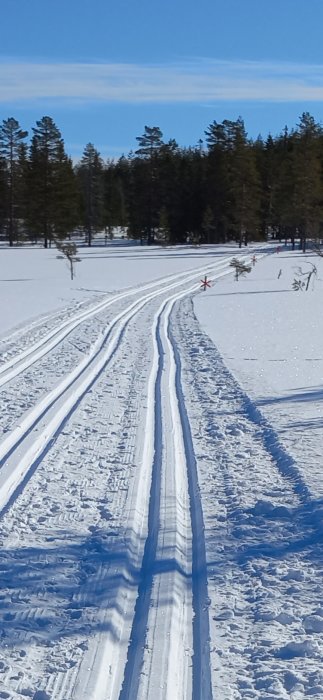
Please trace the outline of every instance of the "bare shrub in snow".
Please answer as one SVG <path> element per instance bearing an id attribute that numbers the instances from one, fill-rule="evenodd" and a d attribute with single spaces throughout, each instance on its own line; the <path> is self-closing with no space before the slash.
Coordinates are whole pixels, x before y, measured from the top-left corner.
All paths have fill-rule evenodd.
<path id="1" fill-rule="evenodd" d="M 301 267 L 297 267 L 297 276 L 294 278 L 292 286 L 293 290 L 297 291 L 302 290 L 308 291 L 311 279 L 317 277 L 317 269 L 314 264 L 309 262 L 308 264 L 311 266 L 311 270 L 303 271 Z"/>

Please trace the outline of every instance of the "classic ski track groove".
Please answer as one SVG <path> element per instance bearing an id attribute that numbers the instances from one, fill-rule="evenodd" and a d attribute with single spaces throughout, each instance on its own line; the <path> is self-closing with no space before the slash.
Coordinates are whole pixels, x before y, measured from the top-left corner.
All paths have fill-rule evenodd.
<path id="1" fill-rule="evenodd" d="M 163 303 L 156 316 L 154 345 L 158 368 L 155 381 L 154 430 L 154 446 L 148 520 L 148 530 L 141 570 L 139 587 L 123 685 L 119 700 L 134 700 L 138 698 L 178 698 L 190 697 L 190 677 L 187 648 L 191 642 L 192 613 L 188 582 L 190 578 L 190 524 L 185 456 L 175 383 L 175 361 L 168 333 L 169 316 L 175 301 L 181 294 Z M 161 679 L 157 686 L 150 684 L 150 674 L 156 674 Z M 165 423 L 165 403 L 170 408 L 170 424 Z M 164 610 L 165 600 L 169 603 Z"/>
<path id="2" fill-rule="evenodd" d="M 191 522 L 187 471 L 192 468 L 187 463 L 187 454 L 190 448 L 188 438 L 183 435 L 183 409 L 179 408 L 180 395 L 178 385 L 179 368 L 169 330 L 169 319 L 174 303 L 192 290 L 174 294 L 171 299 L 163 301 L 155 316 L 152 328 L 154 354 L 148 385 L 146 430 L 138 492 L 147 494 L 145 501 L 149 504 L 148 521 L 145 541 L 133 562 L 133 584 L 138 585 L 138 597 L 135 602 L 135 590 L 129 590 L 125 598 L 119 593 L 123 601 L 123 615 L 127 616 L 128 607 L 133 609 L 133 621 L 122 689 L 118 695 L 120 657 L 107 637 L 102 657 L 96 660 L 96 668 L 81 696 L 90 700 L 133 700 L 141 698 L 178 700 L 190 697 L 192 690 L 192 664 L 198 666 L 198 679 L 203 681 L 194 698 L 211 699 L 208 650 L 208 625 L 199 625 L 198 640 L 192 649 L 193 615 L 191 593 Z M 147 514 L 143 513 L 138 501 L 133 507 L 135 517 L 131 527 L 137 538 L 142 534 Z M 151 657 L 148 663 L 153 672 L 164 679 L 159 688 L 147 686 L 145 668 L 147 652 Z M 162 418 L 162 383 L 170 408 L 170 425 L 164 425 Z M 172 463 L 163 457 L 165 439 L 170 440 Z M 147 623 L 154 640 L 158 640 L 157 651 L 146 636 Z M 115 619 L 114 624 L 120 628 L 117 634 L 122 642 L 122 621 Z M 166 619 L 163 614 L 163 601 L 166 591 L 168 596 Z M 172 569 L 164 582 L 163 576 L 171 562 Z M 195 605 L 203 597 L 195 595 Z M 198 547 L 196 530 L 194 547 Z M 206 571 L 204 571 L 204 587 L 206 583 Z M 206 662 L 201 661 L 201 656 L 206 657 Z M 161 655 L 164 661 L 160 669 Z M 191 500 L 191 509 L 196 504 Z M 174 688 L 174 677 L 178 681 Z"/>
<path id="3" fill-rule="evenodd" d="M 192 594 L 193 616 L 193 660 L 192 683 L 192 696 L 194 700 L 212 700 L 210 651 L 209 604 L 207 577 L 207 566 L 203 511 L 200 492 L 197 465 L 189 418 L 186 407 L 182 383 L 182 373 L 180 352 L 171 327 L 168 332 L 173 349 L 176 366 L 175 380 L 178 399 L 178 405 L 182 428 L 187 469 L 192 535 Z"/>
<path id="4" fill-rule="evenodd" d="M 222 260 L 215 264 L 205 266 L 199 270 L 189 271 L 184 273 L 174 274 L 160 280 L 138 287 L 132 288 L 109 297 L 108 300 L 101 301 L 88 310 L 77 313 L 72 320 L 66 320 L 58 325 L 44 336 L 38 341 L 9 360 L 5 361 L 0 367 L 0 387 L 8 382 L 40 359 L 54 348 L 75 329 L 85 321 L 106 310 L 111 306 L 130 296 L 138 295 L 150 289 L 161 286 L 163 284 L 167 285 L 173 280 L 178 280 L 186 277 L 190 274 L 198 275 L 203 273 L 203 271 L 227 265 L 227 260 Z"/>

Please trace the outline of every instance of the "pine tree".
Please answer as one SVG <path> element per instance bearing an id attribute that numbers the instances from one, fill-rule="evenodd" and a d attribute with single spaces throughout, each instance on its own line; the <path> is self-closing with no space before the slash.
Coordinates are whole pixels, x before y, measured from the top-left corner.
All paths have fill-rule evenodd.
<path id="1" fill-rule="evenodd" d="M 6 163 L 4 159 L 0 157 L 0 229 L 1 239 L 5 235 L 6 221 L 6 209 L 5 205 L 7 196 L 6 179 Z"/>
<path id="2" fill-rule="evenodd" d="M 142 136 L 136 137 L 139 147 L 135 152 L 135 156 L 143 162 L 138 167 L 138 172 L 140 176 L 142 186 L 141 189 L 142 204 L 143 210 L 147 212 L 143 223 L 142 232 L 147 232 L 147 241 L 149 245 L 154 240 L 154 229 L 158 227 L 158 221 L 160 205 L 158 199 L 158 159 L 163 142 L 162 137 L 163 135 L 159 127 L 153 127 L 145 126 L 145 130 Z"/>
<path id="3" fill-rule="evenodd" d="M 272 196 L 273 174 L 274 144 L 272 137 L 270 135 L 265 143 L 259 134 L 257 138 L 252 144 L 255 165 L 259 178 L 259 231 L 261 238 L 268 238 L 268 234 L 272 231 L 273 227 L 272 218 L 273 220 Z"/>
<path id="4" fill-rule="evenodd" d="M 314 122 L 314 118 L 308 113 L 302 113 L 295 136 L 294 165 L 295 190 L 294 195 L 294 205 L 301 237 L 301 244 L 304 253 L 306 248 L 306 242 L 308 238 L 317 238 L 318 236 L 323 215 L 322 170 L 321 154 L 320 149 L 323 132 L 322 127 Z"/>
<path id="5" fill-rule="evenodd" d="M 231 224 L 236 233 L 240 248 L 243 242 L 247 244 L 248 236 L 255 238 L 259 237 L 260 211 L 260 194 L 261 188 L 259 176 L 256 166 L 254 151 L 250 142 L 248 142 L 243 120 L 240 117 L 231 127 L 231 138 L 232 146 L 230 150 L 229 169 L 229 177 L 232 206 L 231 211 L 233 218 Z"/>
<path id="6" fill-rule="evenodd" d="M 58 151 L 58 157 L 56 161 L 53 165 L 53 173 L 55 184 L 55 196 L 59 205 L 55 214 L 55 219 L 53 223 L 55 236 L 55 239 L 63 239 L 71 233 L 80 223 L 80 196 L 76 176 L 71 158 L 66 155 L 63 144 L 60 144 Z"/>
<path id="7" fill-rule="evenodd" d="M 71 280 L 73 280 L 75 275 L 75 264 L 81 261 L 81 259 L 77 257 L 77 250 L 75 242 L 69 241 L 62 242 L 60 241 L 56 241 L 56 246 L 62 255 L 57 257 L 61 259 L 61 257 L 67 261 L 70 272 Z"/>
<path id="8" fill-rule="evenodd" d="M 213 182 L 215 190 L 209 189 L 208 202 L 212 209 L 216 226 L 218 230 L 217 240 L 225 239 L 230 234 L 236 238 L 241 246 L 243 241 L 246 243 L 249 234 L 259 237 L 259 217 L 261 185 L 252 144 L 248 141 L 243 120 L 240 116 L 237 121 L 225 120 L 220 124 L 213 122 L 205 133 L 209 151 L 208 161 L 209 169 L 208 175 L 209 185 Z"/>
<path id="9" fill-rule="evenodd" d="M 179 212 L 181 208 L 180 202 L 181 198 L 181 190 L 179 180 L 179 173 L 180 151 L 177 142 L 172 139 L 167 143 L 163 144 L 159 151 L 158 160 L 158 194 L 160 210 L 159 215 L 159 228 L 163 228 L 167 233 L 167 243 L 175 243 L 181 240 L 178 229 Z"/>
<path id="10" fill-rule="evenodd" d="M 28 192 L 29 196 L 28 213 L 28 223 L 34 235 L 43 235 L 45 248 L 51 245 L 52 240 L 56 237 L 62 238 L 72 231 L 76 225 L 78 204 L 74 173 L 71 162 L 65 153 L 64 144 L 61 134 L 51 117 L 46 116 L 36 122 L 31 143 L 28 180 Z"/>
<path id="11" fill-rule="evenodd" d="M 233 258 L 230 263 L 230 266 L 234 268 L 235 274 L 235 280 L 238 281 L 241 275 L 242 277 L 246 275 L 246 273 L 250 273 L 252 269 L 250 263 L 249 265 L 243 261 L 239 259 L 235 258 Z"/>
<path id="12" fill-rule="evenodd" d="M 82 215 L 83 225 L 86 233 L 88 246 L 92 246 L 93 235 L 101 229 L 105 225 L 104 216 L 104 185 L 103 176 L 104 172 L 103 163 L 99 153 L 92 143 L 88 143 L 85 147 L 82 158 L 79 165 L 76 170 L 79 182 L 82 199 Z"/>
<path id="13" fill-rule="evenodd" d="M 125 184 L 122 175 L 122 169 L 112 161 L 107 161 L 104 171 L 103 181 L 104 191 L 104 224 L 111 240 L 114 227 L 120 227 L 126 230 L 128 222 L 127 217 L 126 201 Z"/>
<path id="14" fill-rule="evenodd" d="M 205 159 L 204 154 L 198 146 L 193 148 L 184 149 L 181 154 L 177 185 L 180 196 L 179 200 L 177 238 L 178 242 L 182 243 L 186 241 L 188 237 L 197 244 L 199 244 L 203 235 L 202 226 L 203 216 L 206 205 L 205 164 Z"/>
<path id="15" fill-rule="evenodd" d="M 163 135 L 159 127 L 153 127 L 145 126 L 145 130 L 143 135 L 135 138 L 138 142 L 139 148 L 135 151 L 136 155 L 144 158 L 152 162 L 154 158 L 159 151 L 163 143 L 162 139 Z"/>
<path id="16" fill-rule="evenodd" d="M 270 156 L 269 156 L 272 166 L 272 172 L 270 188 L 270 221 L 272 233 L 277 237 L 290 236 L 293 242 L 297 226 L 297 219 L 295 214 L 294 203 L 295 182 L 294 181 L 294 136 L 293 131 L 290 135 L 286 126 L 283 131 L 274 141 L 269 143 Z"/>
<path id="17" fill-rule="evenodd" d="M 11 117 L 1 123 L 0 129 L 0 157 L 5 161 L 5 217 L 7 221 L 7 226 L 9 245 L 12 246 L 16 237 L 18 236 L 18 224 L 19 218 L 17 209 L 18 207 L 18 199 L 17 184 L 19 169 L 19 159 L 23 142 L 29 133 L 21 129 L 17 120 Z"/>
<path id="18" fill-rule="evenodd" d="M 15 183 L 16 199 L 16 214 L 19 221 L 19 225 L 17 228 L 17 239 L 19 240 L 28 237 L 28 232 L 26 227 L 28 206 L 28 185 L 27 187 L 28 179 L 29 166 L 28 155 L 28 147 L 26 143 L 21 143 L 19 150 L 19 154 L 17 168 L 17 174 Z"/>
<path id="19" fill-rule="evenodd" d="M 206 180 L 207 206 L 212 210 L 214 225 L 214 230 L 212 238 L 212 242 L 217 243 L 226 241 L 230 234 L 230 213 L 232 203 L 230 199 L 229 172 L 228 162 L 231 146 L 227 131 L 227 121 L 220 124 L 214 121 L 205 132 L 208 151 L 206 166 Z"/>

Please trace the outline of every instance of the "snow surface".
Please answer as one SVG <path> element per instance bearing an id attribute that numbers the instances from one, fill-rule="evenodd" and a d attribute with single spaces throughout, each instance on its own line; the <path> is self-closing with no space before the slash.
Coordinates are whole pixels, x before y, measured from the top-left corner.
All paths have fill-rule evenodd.
<path id="1" fill-rule="evenodd" d="M 0 405 L 3 434 L 0 443 L 0 617 L 0 698 L 44 700 L 248 700 L 323 698 L 323 552 L 322 405 L 323 393 L 322 314 L 323 260 L 314 255 L 255 245 L 240 251 L 233 246 L 166 249 L 109 245 L 104 248 L 80 249 L 74 282 L 54 249 L 1 249 Z M 319 272 L 308 292 L 291 290 L 297 267 L 309 270 L 312 262 Z M 229 262 L 236 255 L 250 262 L 254 254 L 257 260 L 250 274 L 236 282 Z M 213 285 L 204 292 L 199 284 L 206 273 Z"/>

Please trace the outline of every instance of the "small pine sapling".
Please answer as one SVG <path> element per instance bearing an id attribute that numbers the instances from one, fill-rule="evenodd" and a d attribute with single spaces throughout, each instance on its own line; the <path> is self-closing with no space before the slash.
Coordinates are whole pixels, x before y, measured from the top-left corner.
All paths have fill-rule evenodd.
<path id="1" fill-rule="evenodd" d="M 230 263 L 230 266 L 234 268 L 235 272 L 235 279 L 237 282 L 240 276 L 245 276 L 246 274 L 251 272 L 251 266 L 236 258 L 233 258 Z"/>
<path id="2" fill-rule="evenodd" d="M 63 241 L 65 242 L 60 242 L 56 241 L 56 247 L 63 255 L 57 256 L 60 260 L 65 258 L 68 263 L 70 271 L 71 279 L 72 281 L 74 278 L 74 267 L 75 263 L 80 262 L 80 258 L 77 257 L 77 251 L 76 244 L 73 242 Z"/>

